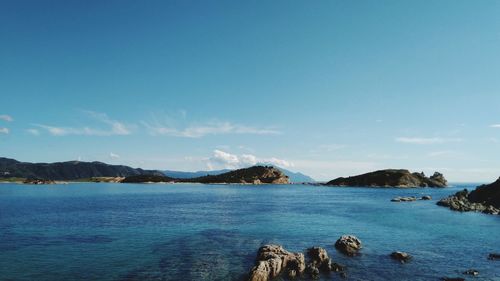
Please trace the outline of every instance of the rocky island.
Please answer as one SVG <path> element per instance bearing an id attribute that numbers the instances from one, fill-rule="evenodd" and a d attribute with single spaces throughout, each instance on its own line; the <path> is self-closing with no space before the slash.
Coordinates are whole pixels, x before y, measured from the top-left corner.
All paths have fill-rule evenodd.
<path id="1" fill-rule="evenodd" d="M 214 175 L 208 175 L 200 177 L 175 179 L 164 175 L 136 175 L 127 177 L 120 182 L 124 183 L 160 183 L 164 182 L 179 183 L 192 183 L 215 184 L 226 184 L 230 183 L 235 184 L 289 184 L 289 178 L 280 170 L 274 167 L 268 166 L 254 166 L 252 167 L 235 170 L 220 174 Z"/>
<path id="2" fill-rule="evenodd" d="M 500 213 L 500 177 L 498 180 L 490 184 L 480 186 L 470 192 L 466 189 L 460 191 L 453 195 L 443 199 L 437 202 L 437 205 L 441 206 L 448 207 L 452 210 L 465 212 L 470 211 L 483 212 L 483 213 L 499 215 Z"/>
<path id="3" fill-rule="evenodd" d="M 281 170 L 271 166 L 252 166 L 252 167 L 240 169 L 217 175 L 210 175 L 189 179 L 178 180 L 181 182 L 188 182 L 209 184 L 224 183 L 247 184 L 290 184 L 288 176 L 284 174 Z"/>
<path id="4" fill-rule="evenodd" d="M 366 187 L 398 187 L 402 188 L 421 187 L 447 187 L 447 181 L 441 173 L 435 172 L 432 176 L 428 177 L 422 172 L 420 173 L 412 173 L 405 169 L 388 169 L 386 170 L 381 170 L 355 176 L 345 178 L 341 177 L 328 182 L 324 185 L 335 186 Z"/>

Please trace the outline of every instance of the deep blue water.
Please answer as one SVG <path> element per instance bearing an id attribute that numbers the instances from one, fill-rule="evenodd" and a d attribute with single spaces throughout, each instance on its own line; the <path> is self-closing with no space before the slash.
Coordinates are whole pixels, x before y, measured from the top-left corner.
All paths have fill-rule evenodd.
<path id="1" fill-rule="evenodd" d="M 39 186 L 0 184 L 0 280 L 243 280 L 252 266 L 257 248 L 264 243 L 279 243 L 289 250 L 302 251 L 311 246 L 321 246 L 326 248 L 335 261 L 348 266 L 348 280 L 437 280 L 444 276 L 460 276 L 473 280 L 500 280 L 500 262 L 486 260 L 489 252 L 500 252 L 500 217 L 475 213 L 458 213 L 435 205 L 436 200 L 464 187 L 463 185 L 444 189 L 392 189 L 346 188 L 293 185 L 280 186 L 202 185 L 159 185 L 103 184 L 40 185 Z M 343 234 L 356 234 L 364 244 L 361 256 L 352 258 L 343 256 L 333 248 L 334 241 Z M 393 203 L 389 200 L 396 196 L 423 195 L 432 195 L 434 200 L 405 203 Z M 394 250 L 406 251 L 415 257 L 409 264 L 400 264 L 387 257 Z M 478 269 L 481 274 L 476 279 L 462 276 L 461 272 L 470 268 Z M 326 280 L 340 280 L 339 275 L 322 276 Z M 476 185 L 464 185 L 471 188 Z"/>

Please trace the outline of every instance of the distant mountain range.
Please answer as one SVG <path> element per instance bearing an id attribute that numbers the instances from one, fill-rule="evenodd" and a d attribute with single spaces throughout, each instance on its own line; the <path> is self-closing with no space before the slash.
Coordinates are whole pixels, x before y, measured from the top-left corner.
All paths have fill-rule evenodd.
<path id="1" fill-rule="evenodd" d="M 0 157 L 0 178 L 21 178 L 32 179 L 55 180 L 74 180 L 104 177 L 125 177 L 145 175 L 160 176 L 165 176 L 175 179 L 187 179 L 200 178 L 208 176 L 216 176 L 230 172 L 235 170 L 228 169 L 209 171 L 185 172 L 168 170 L 164 171 L 150 170 L 145 170 L 122 165 L 112 165 L 100 162 L 92 162 L 72 161 L 49 163 L 36 163 L 22 162 L 12 159 Z M 291 171 L 272 165 L 259 163 L 255 166 L 269 166 L 281 170 L 288 178 L 291 183 L 316 182 L 312 178 L 301 173 Z"/>
<path id="2" fill-rule="evenodd" d="M 163 175 L 160 171 L 137 169 L 121 165 L 111 165 L 100 162 L 89 162 L 73 161 L 50 163 L 34 163 L 22 162 L 12 159 L 0 157 L 0 178 L 11 178 L 13 177 L 20 178 L 54 180 L 73 180 L 90 178 L 95 177 L 126 177 L 134 175 Z"/>
<path id="3" fill-rule="evenodd" d="M 188 172 L 168 170 L 162 171 L 164 175 L 171 178 L 184 179 L 189 179 L 201 177 L 211 175 L 209 176 L 213 176 L 223 174 L 234 170 L 231 169 L 224 169 L 220 170 L 204 171 Z M 275 168 L 280 169 L 283 173 L 289 177 L 289 181 L 293 183 L 305 183 L 316 182 L 313 178 L 299 172 L 293 172 L 278 166 L 267 164 L 269 163 L 259 163 L 255 166 L 271 166 Z"/>

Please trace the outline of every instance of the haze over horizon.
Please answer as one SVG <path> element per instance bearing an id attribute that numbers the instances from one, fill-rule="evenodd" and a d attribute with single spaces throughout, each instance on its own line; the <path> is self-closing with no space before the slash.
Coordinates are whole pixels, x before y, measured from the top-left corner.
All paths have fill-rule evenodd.
<path id="1" fill-rule="evenodd" d="M 482 1 L 448 0 L 444 1 L 320 1 L 313 2 L 267 1 L 242 2 L 228 1 L 209 2 L 201 1 L 3 1 L 0 5 L 0 89 L 2 104 L 0 108 L 0 156 L 31 162 L 50 162 L 74 160 L 106 162 L 150 169 L 191 171 L 242 167 L 262 162 L 267 162 L 323 180 L 388 168 L 402 168 L 431 174 L 439 170 L 452 182 L 492 182 L 500 176 L 500 135 L 500 1 L 488 0 Z"/>

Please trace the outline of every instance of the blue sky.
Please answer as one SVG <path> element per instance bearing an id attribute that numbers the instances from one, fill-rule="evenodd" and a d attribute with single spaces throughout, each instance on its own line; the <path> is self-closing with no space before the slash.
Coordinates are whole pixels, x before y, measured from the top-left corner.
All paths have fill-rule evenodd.
<path id="1" fill-rule="evenodd" d="M 196 170 L 243 166 L 258 162 L 272 162 L 323 180 L 384 168 L 406 168 L 428 173 L 439 170 L 452 181 L 494 181 L 500 173 L 500 1 L 401 1 L 37 1 L 0 1 L 0 155 L 25 161 L 46 162 L 80 159 L 158 169 Z"/>

